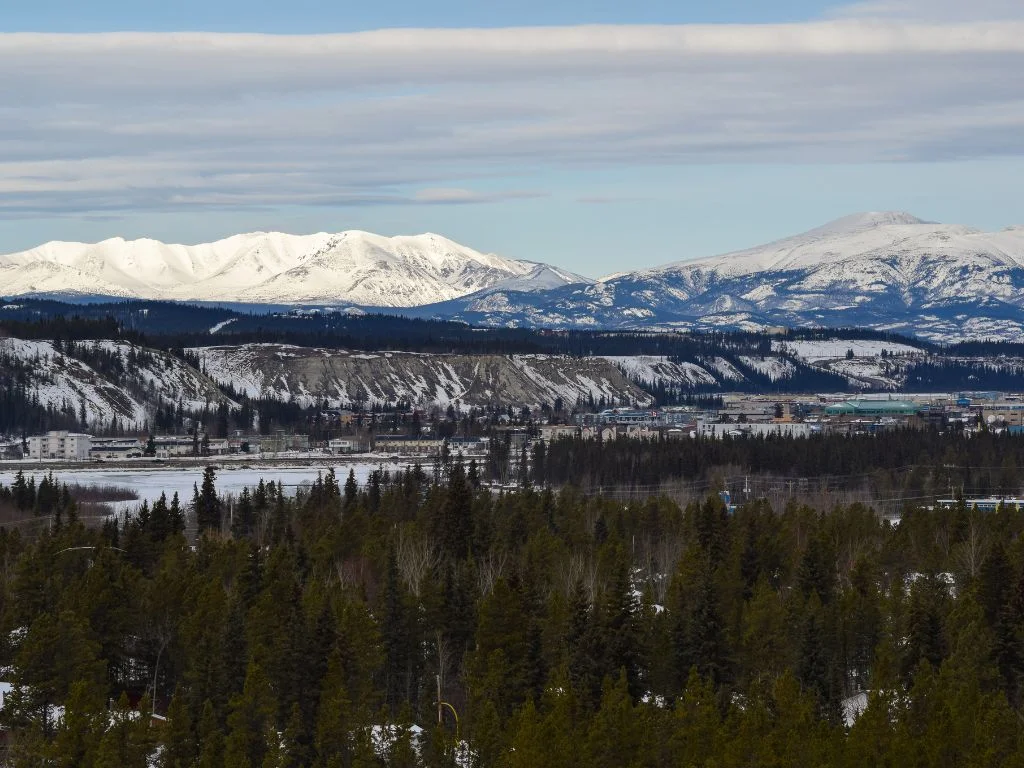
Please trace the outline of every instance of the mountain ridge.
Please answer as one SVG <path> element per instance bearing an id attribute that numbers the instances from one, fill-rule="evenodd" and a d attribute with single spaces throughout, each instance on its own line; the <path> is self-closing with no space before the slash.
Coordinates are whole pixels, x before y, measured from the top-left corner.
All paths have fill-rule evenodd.
<path id="1" fill-rule="evenodd" d="M 294 306 L 352 306 L 489 326 L 633 329 L 689 329 L 854 326 L 911 333 L 940 342 L 964 338 L 1018 338 L 1024 331 L 1024 226 L 988 232 L 961 225 L 929 222 L 902 211 L 873 211 L 846 216 L 807 231 L 741 251 L 609 275 L 596 281 L 551 265 L 481 253 L 437 234 L 389 237 L 357 230 L 296 236 L 279 233 L 249 233 L 195 246 L 168 245 L 151 240 L 126 241 L 118 238 L 91 245 L 52 243 L 0 258 L 0 282 L 6 295 L 34 294 L 98 295 Z"/>
<path id="2" fill-rule="evenodd" d="M 588 285 L 566 286 L 534 295 L 496 291 L 455 301 L 446 311 L 450 317 L 487 325 L 513 324 L 576 327 L 687 329 L 838 326 L 858 326 L 919 334 L 936 341 L 963 338 L 1017 338 L 1024 329 L 1024 227 L 1012 227 L 991 233 L 968 227 L 927 222 L 904 212 L 872 212 L 844 217 L 808 231 L 745 250 L 609 276 Z"/>
<path id="3" fill-rule="evenodd" d="M 0 256 L 0 280 L 6 295 L 58 293 L 192 301 L 229 301 L 263 303 L 345 303 L 375 306 L 412 306 L 451 299 L 510 281 L 519 289 L 545 289 L 573 282 L 585 282 L 589 279 L 550 265 L 479 252 L 436 234 L 388 237 L 356 229 L 341 232 L 298 235 L 275 232 L 242 233 L 208 243 L 192 245 L 170 244 L 147 238 L 128 240 L 118 237 L 92 243 L 52 241 L 28 250 Z"/>

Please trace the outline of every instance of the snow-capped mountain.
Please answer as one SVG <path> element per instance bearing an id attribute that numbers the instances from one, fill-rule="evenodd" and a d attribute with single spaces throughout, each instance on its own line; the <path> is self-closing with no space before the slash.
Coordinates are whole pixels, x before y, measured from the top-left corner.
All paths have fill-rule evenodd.
<path id="1" fill-rule="evenodd" d="M 590 280 L 547 265 L 481 253 L 435 234 L 397 237 L 386 237 L 360 231 L 300 236 L 277 233 L 242 234 L 212 243 L 188 246 L 168 244 L 148 239 L 129 241 L 117 238 L 94 244 L 51 242 L 27 251 L 0 257 L 0 293 L 9 296 L 28 294 L 80 294 L 162 299 L 292 304 L 349 304 L 386 307 L 406 307 L 446 301 L 494 287 L 526 291 L 549 289 Z"/>
<path id="2" fill-rule="evenodd" d="M 0 295 L 75 294 L 264 304 L 321 305 L 401 308 L 409 315 L 458 319 L 483 325 L 596 328 L 760 328 L 774 326 L 857 326 L 896 330 L 939 340 L 966 338 L 1019 339 L 1024 331 L 1024 226 L 989 233 L 963 226 L 931 223 L 900 211 L 851 215 L 796 236 L 744 251 L 591 280 L 549 265 L 481 253 L 434 234 L 389 238 L 358 231 L 300 236 L 271 233 L 245 234 L 197 246 L 168 245 L 150 240 L 108 240 L 94 245 L 53 242 L 25 252 L 0 257 Z"/>
<path id="3" fill-rule="evenodd" d="M 741 252 L 611 276 L 587 285 L 573 285 L 533 294 L 494 290 L 458 301 L 457 317 L 479 323 L 573 327 L 752 328 L 771 326 L 861 326 L 901 330 L 936 339 L 992 337 L 1019 339 L 1024 327 L 1024 226 L 996 232 L 983 232 L 963 226 L 925 222 L 906 213 L 886 212 L 851 215 L 799 235 Z"/>

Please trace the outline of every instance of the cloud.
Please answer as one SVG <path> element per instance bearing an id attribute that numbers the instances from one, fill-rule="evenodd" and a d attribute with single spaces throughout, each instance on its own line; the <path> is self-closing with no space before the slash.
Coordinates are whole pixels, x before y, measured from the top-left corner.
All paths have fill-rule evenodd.
<path id="1" fill-rule="evenodd" d="M 0 216 L 111 215 L 119 211 L 486 203 L 538 195 L 546 175 L 628 167 L 694 163 L 902 162 L 1024 154 L 1024 79 L 1011 75 L 1024 69 L 1024 21 L 996 21 L 1012 4 L 987 0 L 978 16 L 951 20 L 944 15 L 964 6 L 951 0 L 935 0 L 933 16 L 916 16 L 926 6 L 918 0 L 881 0 L 844 8 L 842 18 L 783 25 L 600 26 L 524 29 L 387 30 L 352 34 L 297 36 L 198 33 L 0 34 L 0 70 L 18 75 L 0 79 Z"/>
<path id="2" fill-rule="evenodd" d="M 637 196 L 607 195 L 584 195 L 576 198 L 576 202 L 583 204 L 601 205 L 614 204 L 629 202 L 639 202 L 645 199 Z"/>
<path id="3" fill-rule="evenodd" d="M 414 194 L 412 201 L 423 204 L 469 204 L 474 203 L 497 202 L 507 200 L 536 198 L 545 196 L 543 192 L 523 190 L 512 190 L 493 193 L 483 193 L 463 188 L 437 187 L 417 190 Z"/>
<path id="4" fill-rule="evenodd" d="M 865 0 L 840 7 L 833 15 L 837 17 L 890 19 L 956 22 L 984 20 L 1017 20 L 1024 19 L 1024 5 L 1018 0 Z"/>

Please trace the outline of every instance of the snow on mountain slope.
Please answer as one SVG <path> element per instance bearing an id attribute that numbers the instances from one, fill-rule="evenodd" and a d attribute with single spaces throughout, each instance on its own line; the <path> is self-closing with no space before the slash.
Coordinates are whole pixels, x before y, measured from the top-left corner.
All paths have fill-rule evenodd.
<path id="1" fill-rule="evenodd" d="M 939 341 L 978 337 L 1016 339 L 1024 326 L 1024 227 L 1013 227 L 997 232 L 983 232 L 959 225 L 928 223 L 902 212 L 857 214 L 764 246 L 696 261 L 674 262 L 661 267 L 613 275 L 590 285 L 571 285 L 539 293 L 492 291 L 482 300 L 469 298 L 456 316 L 466 321 L 492 325 L 550 325 L 558 327 L 697 329 L 833 326 L 861 326 L 913 333 Z"/>
<path id="2" fill-rule="evenodd" d="M 718 374 L 721 379 L 725 382 L 739 382 L 745 379 L 744 375 L 731 363 L 723 357 L 713 357 L 703 361 L 708 369 Z"/>
<path id="3" fill-rule="evenodd" d="M 211 243 L 188 246 L 141 240 L 110 239 L 94 244 L 51 242 L 30 250 L 0 257 L 0 285 L 4 294 L 57 293 L 108 295 L 159 299 L 291 303 L 358 304 L 373 306 L 406 307 L 445 301 L 503 284 L 522 290 L 550 289 L 586 279 L 546 265 L 483 254 L 435 234 L 401 237 L 386 237 L 359 231 L 301 236 L 278 233 L 255 233 L 238 235 Z"/>
<path id="4" fill-rule="evenodd" d="M 78 342 L 70 354 L 57 348 L 53 342 L 0 337 L 0 372 L 22 377 L 30 393 L 43 405 L 79 418 L 84 409 L 87 423 L 94 427 L 107 427 L 115 417 L 123 427 L 141 429 L 152 417 L 158 407 L 179 404 L 192 414 L 225 400 L 214 382 L 178 359 L 164 353 L 139 347 L 125 342 L 107 341 Z"/>
<path id="5" fill-rule="evenodd" d="M 697 364 L 688 362 L 673 362 L 662 356 L 605 356 L 605 358 L 619 367 L 630 380 L 651 384 L 662 382 L 676 384 L 686 388 L 705 386 L 718 386 L 718 381 L 714 375 Z"/>
<path id="6" fill-rule="evenodd" d="M 147 420 L 146 410 L 143 405 L 84 363 L 60 352 L 48 341 L 23 340 L 14 338 L 0 338 L 0 371 L 11 371 L 20 364 L 30 370 L 29 390 L 34 398 L 42 405 L 78 418 L 83 411 L 89 425 L 107 425 L 115 417 L 126 425 L 140 426 Z"/>
<path id="7" fill-rule="evenodd" d="M 543 355 L 436 355 L 396 352 L 361 353 L 270 344 L 194 348 L 204 370 L 216 380 L 252 397 L 289 398 L 307 405 L 325 401 L 336 407 L 360 403 L 371 406 L 404 401 L 416 406 L 527 405 L 534 407 L 560 399 L 569 405 L 592 399 L 618 403 L 650 403 L 650 397 L 627 379 L 615 365 L 601 358 L 577 358 Z"/>
<path id="8" fill-rule="evenodd" d="M 863 389 L 897 389 L 905 382 L 907 368 L 927 356 L 925 349 L 902 343 L 873 339 L 842 339 L 834 338 L 818 340 L 777 340 L 772 343 L 773 351 L 791 354 L 816 368 L 843 376 L 851 386 Z"/>
<path id="9" fill-rule="evenodd" d="M 737 360 L 744 365 L 753 370 L 768 377 L 773 382 L 791 378 L 796 370 L 792 362 L 782 357 L 770 356 L 738 356 Z"/>
<path id="10" fill-rule="evenodd" d="M 226 401 L 232 407 L 237 405 L 223 395 L 214 380 L 196 370 L 178 358 L 160 351 L 143 348 L 130 343 L 118 341 L 93 341 L 82 343 L 87 347 L 103 350 L 118 355 L 125 373 L 118 378 L 122 386 L 127 388 L 130 393 L 137 392 L 137 397 L 150 407 L 174 405 L 183 408 L 188 412 L 197 413 Z"/>
<path id="11" fill-rule="evenodd" d="M 921 348 L 898 342 L 870 339 L 834 339 L 817 340 L 777 340 L 772 342 L 772 350 L 787 352 L 810 362 L 832 359 L 841 359 L 846 357 L 847 353 L 852 351 L 854 357 L 880 357 L 884 352 L 887 356 L 898 355 L 919 355 L 924 353 Z"/>

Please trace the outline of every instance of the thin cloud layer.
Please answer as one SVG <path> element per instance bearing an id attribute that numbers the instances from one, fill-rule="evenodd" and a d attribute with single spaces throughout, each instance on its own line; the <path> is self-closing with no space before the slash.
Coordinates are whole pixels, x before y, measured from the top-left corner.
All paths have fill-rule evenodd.
<path id="1" fill-rule="evenodd" d="M 1012 74 L 1024 70 L 1024 21 L 939 23 L 848 18 L 789 25 L 632 26 L 478 30 L 399 30 L 316 36 L 127 33 L 74 35 L 0 34 L 0 72 L 15 74 L 0 78 L 0 216 L 89 215 L 135 210 L 400 204 L 470 204 L 543 194 L 535 173 L 677 163 L 922 161 L 1024 154 L 1024 80 Z M 911 4 L 894 0 L 847 12 L 897 16 Z"/>
<path id="2" fill-rule="evenodd" d="M 1018 0 L 864 0 L 840 7 L 835 15 L 840 17 L 898 19 L 916 21 L 953 21 L 957 22 L 983 19 L 988 21 L 1024 19 L 1024 5 Z"/>

